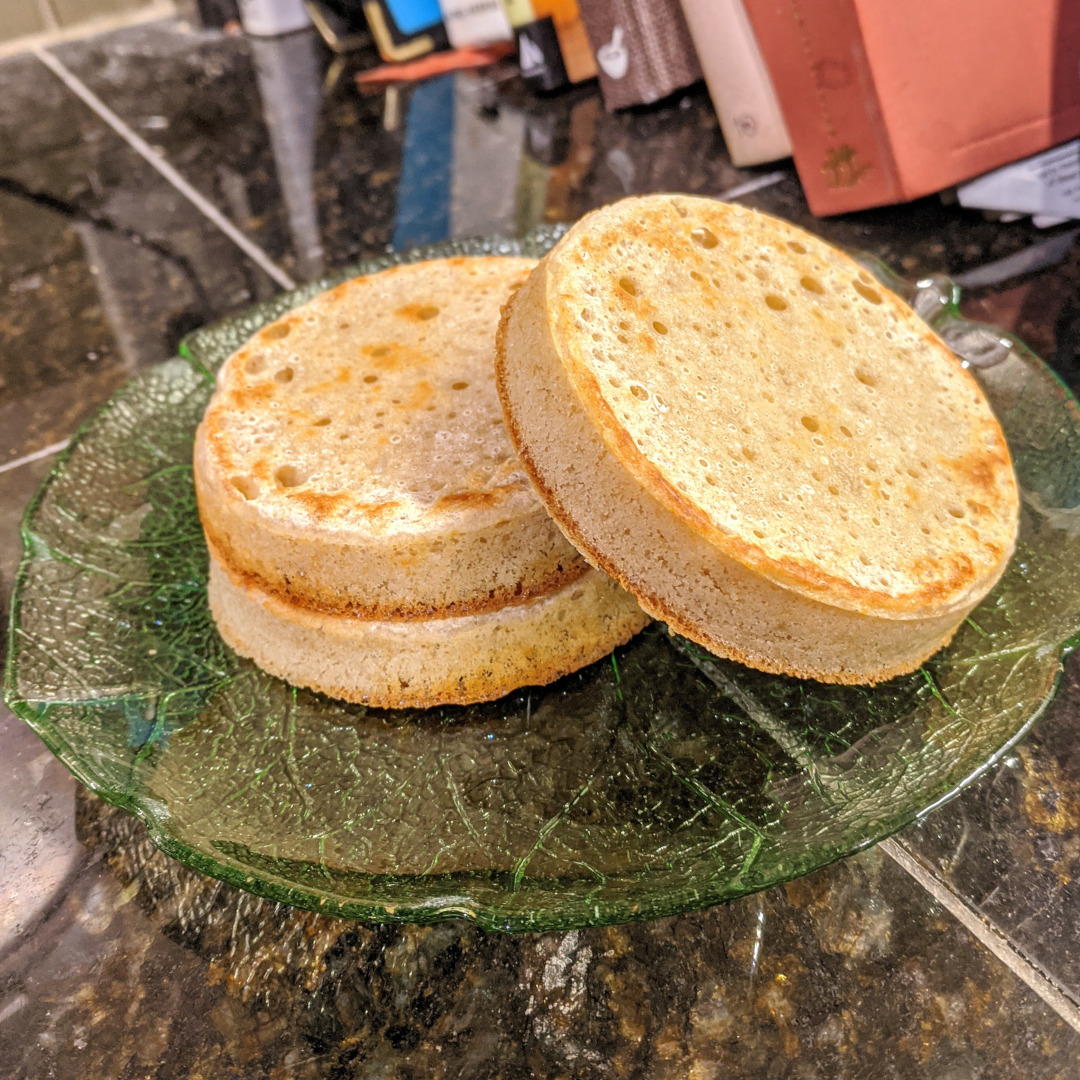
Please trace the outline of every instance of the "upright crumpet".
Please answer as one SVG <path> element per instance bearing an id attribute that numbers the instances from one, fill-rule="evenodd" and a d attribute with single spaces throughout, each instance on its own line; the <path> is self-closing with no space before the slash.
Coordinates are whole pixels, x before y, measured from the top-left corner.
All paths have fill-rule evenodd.
<path id="1" fill-rule="evenodd" d="M 402 266 L 344 283 L 301 306 L 259 332 L 223 366 L 195 443 L 195 480 L 201 518 L 211 549 L 234 577 L 281 601 L 318 611 L 375 619 L 476 614 L 548 594 L 580 578 L 588 568 L 547 515 L 510 443 L 492 378 L 494 339 L 501 306 L 536 263 L 530 259 L 490 257 L 438 260 Z"/>
<path id="2" fill-rule="evenodd" d="M 645 609 L 712 651 L 765 670 L 837 682 L 874 682 L 911 670 L 949 640 L 963 619 L 998 580 L 1014 548 L 1018 519 L 1018 492 L 1004 435 L 977 383 L 919 317 L 848 256 L 788 223 L 733 205 L 683 195 L 630 198 L 586 216 L 545 257 L 503 312 L 496 362 L 499 389 L 514 444 L 552 514 L 579 550 L 633 593 Z"/>

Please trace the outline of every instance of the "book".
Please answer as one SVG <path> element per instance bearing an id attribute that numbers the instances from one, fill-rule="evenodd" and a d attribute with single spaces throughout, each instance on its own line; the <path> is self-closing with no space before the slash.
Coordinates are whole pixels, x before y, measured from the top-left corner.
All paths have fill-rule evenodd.
<path id="1" fill-rule="evenodd" d="M 578 83 L 595 76 L 597 71 L 577 0 L 528 0 L 535 20 L 541 21 L 550 18 L 559 46 L 566 75 L 571 83 Z M 520 10 L 526 0 L 516 0 L 514 7 Z"/>
<path id="2" fill-rule="evenodd" d="M 745 0 L 746 10 L 774 84 L 791 141 L 795 162 L 813 213 L 823 215 L 909 200 L 944 188 L 1080 135 L 1080 5 L 1048 0 L 914 0 Z"/>
<path id="3" fill-rule="evenodd" d="M 680 0 L 733 165 L 742 166 L 764 163 L 791 156 L 791 145 L 771 79 L 741 0 Z"/>
<path id="4" fill-rule="evenodd" d="M 513 36 L 510 21 L 502 0 L 439 0 L 443 21 L 452 48 L 482 47 L 501 41 L 510 41 Z"/>
<path id="5" fill-rule="evenodd" d="M 550 15 L 519 26 L 516 32 L 520 70 L 527 86 L 534 90 L 546 93 L 568 86 L 570 81 L 563 60 L 562 50 L 553 20 Z"/>
<path id="6" fill-rule="evenodd" d="M 605 105 L 609 110 L 656 101 L 701 78 L 702 73 L 686 21 L 677 0 L 649 0 L 648 4 L 634 0 L 581 0 L 582 19 L 595 56 Z"/>
<path id="7" fill-rule="evenodd" d="M 438 0 L 364 0 L 363 10 L 373 37 L 383 60 L 389 63 L 398 63 L 412 60 L 431 52 L 449 48 L 449 42 L 443 22 Z"/>

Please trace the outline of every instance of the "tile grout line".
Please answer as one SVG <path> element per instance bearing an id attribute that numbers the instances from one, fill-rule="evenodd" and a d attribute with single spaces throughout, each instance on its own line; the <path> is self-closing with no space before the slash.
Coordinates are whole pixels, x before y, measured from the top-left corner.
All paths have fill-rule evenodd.
<path id="1" fill-rule="evenodd" d="M 0 474 L 6 473 L 22 466 L 50 456 L 63 450 L 69 445 L 70 439 L 65 439 L 46 446 L 38 450 L 8 462 L 0 463 Z"/>
<path id="2" fill-rule="evenodd" d="M 978 941 L 1059 1015 L 1061 1019 L 1076 1031 L 1080 1033 L 1080 1007 L 1060 990 L 1040 969 L 1011 943 L 1005 934 L 992 923 L 984 919 L 956 893 L 933 874 L 903 845 L 892 837 L 879 843 L 881 850 L 918 883 Z"/>
<path id="3" fill-rule="evenodd" d="M 37 58 L 78 97 L 120 136 L 124 141 L 280 286 L 287 290 L 296 289 L 296 282 L 270 258 L 264 250 L 249 239 L 211 202 L 189 183 L 170 163 L 155 152 L 153 148 L 99 98 L 50 51 L 36 46 L 32 51 Z"/>

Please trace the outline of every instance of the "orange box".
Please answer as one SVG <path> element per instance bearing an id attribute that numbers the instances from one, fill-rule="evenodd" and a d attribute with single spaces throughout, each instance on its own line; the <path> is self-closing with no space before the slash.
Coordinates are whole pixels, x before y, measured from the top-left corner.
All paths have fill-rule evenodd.
<path id="1" fill-rule="evenodd" d="M 945 188 L 1080 134 L 1080 4 L 1072 0 L 744 0 L 774 85 L 791 139 L 795 161 L 813 213 L 824 215 L 908 200 Z"/>

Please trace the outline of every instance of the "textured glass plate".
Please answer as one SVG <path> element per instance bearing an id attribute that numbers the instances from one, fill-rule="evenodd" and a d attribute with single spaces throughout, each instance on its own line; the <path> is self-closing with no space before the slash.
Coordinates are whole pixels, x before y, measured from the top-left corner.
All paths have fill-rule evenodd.
<path id="1" fill-rule="evenodd" d="M 705 656 L 654 625 L 607 660 L 553 685 L 475 707 L 397 713 L 347 705 L 284 684 L 235 656 L 219 639 L 205 602 L 206 554 L 196 514 L 190 467 L 192 440 L 217 365 L 254 330 L 326 284 L 313 285 L 190 336 L 182 357 L 149 369 L 122 390 L 83 431 L 32 502 L 24 522 L 25 554 L 16 583 L 4 687 L 6 700 L 85 785 L 143 819 L 160 848 L 189 866 L 259 894 L 314 910 L 378 921 L 426 921 L 463 916 L 498 930 L 542 930 L 657 916 L 700 907 L 782 882 L 874 843 L 949 798 L 1001 756 L 1046 708 L 1080 623 L 1080 420 L 1075 402 L 1044 364 L 1011 337 L 958 317 L 955 288 L 944 278 L 907 286 L 871 260 L 863 261 L 885 284 L 902 293 L 976 371 L 1007 432 L 1024 494 L 1019 550 L 1001 582 L 946 649 L 914 674 L 874 688 L 837 687 L 762 674 Z M 361 271 L 433 253 L 544 251 L 558 234 L 547 230 L 522 242 L 476 241 L 374 261 Z"/>

